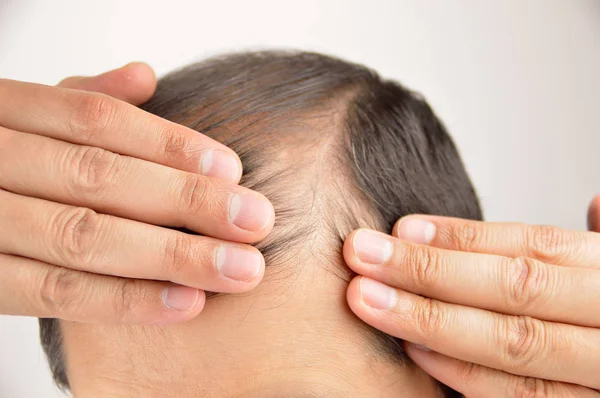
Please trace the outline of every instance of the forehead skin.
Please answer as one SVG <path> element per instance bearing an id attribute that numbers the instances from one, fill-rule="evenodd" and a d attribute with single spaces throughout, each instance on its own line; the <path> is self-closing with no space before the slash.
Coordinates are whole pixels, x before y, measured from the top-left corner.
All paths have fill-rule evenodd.
<path id="1" fill-rule="evenodd" d="M 224 295 L 209 299 L 203 312 L 188 324 L 156 327 L 110 326 L 90 325 L 62 322 L 68 374 L 75 397 L 103 396 L 124 397 L 268 397 L 437 397 L 439 393 L 433 381 L 416 367 L 394 363 L 374 349 L 366 328 L 348 309 L 345 300 L 346 282 L 319 266 L 308 265 L 287 270 L 285 266 L 268 268 L 265 280 L 253 292 L 242 295 Z"/>

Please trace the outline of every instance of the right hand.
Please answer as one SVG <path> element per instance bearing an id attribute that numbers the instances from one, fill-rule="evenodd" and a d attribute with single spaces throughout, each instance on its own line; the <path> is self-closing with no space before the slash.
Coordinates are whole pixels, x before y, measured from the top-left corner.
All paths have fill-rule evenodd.
<path id="1" fill-rule="evenodd" d="M 237 185 L 242 173 L 241 162 L 233 151 L 194 130 L 172 123 L 134 107 L 150 98 L 157 86 L 153 71 L 146 64 L 132 64 L 95 77 L 68 78 L 55 87 L 0 79 L 0 314 L 50 317 L 85 322 L 141 324 L 159 324 L 187 321 L 202 311 L 205 299 L 204 290 L 233 293 L 250 290 L 262 279 L 265 261 L 259 251 L 248 245 L 223 241 L 249 243 L 265 238 L 274 224 L 274 209 L 264 196 Z M 190 235 L 155 225 L 187 228 L 205 236 Z"/>

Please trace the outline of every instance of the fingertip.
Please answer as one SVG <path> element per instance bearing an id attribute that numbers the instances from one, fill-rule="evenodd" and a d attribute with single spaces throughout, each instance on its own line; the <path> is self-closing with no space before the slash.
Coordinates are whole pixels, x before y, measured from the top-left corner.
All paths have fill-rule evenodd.
<path id="1" fill-rule="evenodd" d="M 128 94 L 127 102 L 134 104 L 140 104 L 147 101 L 155 92 L 157 85 L 157 80 L 155 72 L 147 63 L 141 62 L 132 62 L 114 72 L 121 75 L 120 78 L 122 84 L 128 86 L 127 90 Z"/>
<path id="2" fill-rule="evenodd" d="M 190 312 L 191 317 L 190 319 L 198 315 L 204 308 L 206 301 L 206 295 L 205 291 L 199 289 L 199 293 L 198 298 L 196 304 L 192 309 Z"/>
<path id="3" fill-rule="evenodd" d="M 370 268 L 375 265 L 380 266 L 388 263 L 392 257 L 394 250 L 394 245 L 392 237 L 379 231 L 366 229 L 358 229 L 352 238 L 353 254 L 353 266 L 358 268 L 357 272 L 362 274 L 359 270 L 364 269 L 365 265 Z"/>
<path id="4" fill-rule="evenodd" d="M 250 246 L 258 255 L 259 256 L 261 261 L 260 266 L 258 272 L 254 275 L 250 281 L 252 285 L 251 289 L 253 289 L 263 280 L 266 268 L 266 262 L 263 253 L 258 249 L 256 247 Z"/>
<path id="5" fill-rule="evenodd" d="M 371 278 L 362 276 L 357 276 L 349 284 L 346 294 L 348 304 L 351 310 L 355 315 L 366 323 L 386 333 L 395 335 L 396 326 L 390 324 L 388 316 L 393 307 L 395 307 L 398 301 L 396 290 L 391 287 Z"/>
<path id="6" fill-rule="evenodd" d="M 271 201 L 264 195 L 258 192 L 245 192 L 243 193 L 235 193 L 230 195 L 229 202 L 227 206 L 227 220 L 230 225 L 235 227 L 239 231 L 244 231 L 246 238 L 236 240 L 247 243 L 255 242 L 264 239 L 272 230 L 274 226 L 276 215 L 274 207 Z"/>
<path id="7" fill-rule="evenodd" d="M 399 234 L 398 233 L 399 227 L 403 220 L 406 219 L 407 216 L 405 216 L 397 220 L 392 229 L 391 234 L 393 236 L 397 238 L 399 238 Z"/>
<path id="8" fill-rule="evenodd" d="M 238 168 L 239 172 L 237 177 L 235 178 L 233 182 L 236 184 L 239 184 L 243 175 L 244 171 L 243 164 L 238 154 L 233 151 L 233 155 L 236 160 L 238 164 Z"/>
<path id="9" fill-rule="evenodd" d="M 588 230 L 596 232 L 600 232 L 600 194 L 594 197 L 590 203 L 588 210 L 587 218 Z"/>
<path id="10" fill-rule="evenodd" d="M 432 350 L 424 346 L 419 344 L 415 344 L 404 340 L 403 345 L 404 343 L 404 348 L 407 353 L 409 352 L 413 355 L 417 356 L 421 354 L 422 353 L 428 354 L 433 352 Z"/>
<path id="11" fill-rule="evenodd" d="M 85 89 L 79 87 L 83 86 L 82 82 L 86 82 L 85 81 L 90 79 L 89 77 L 81 76 L 70 76 L 68 77 L 63 79 L 56 84 L 57 87 L 69 88 L 74 89 Z"/>
<path id="12" fill-rule="evenodd" d="M 239 156 L 233 151 L 228 148 L 225 151 L 212 149 L 205 150 L 200 153 L 200 174 L 205 176 L 219 179 L 230 182 L 235 184 L 239 184 L 243 173 L 243 167 Z"/>
<path id="13" fill-rule="evenodd" d="M 213 262 L 218 273 L 228 281 L 234 283 L 228 288 L 221 288 L 214 291 L 224 293 L 239 293 L 248 291 L 254 289 L 260 282 L 263 278 L 265 269 L 265 262 L 264 257 L 260 251 L 254 247 L 245 245 L 223 244 L 218 246 L 215 253 Z"/>
<path id="14" fill-rule="evenodd" d="M 361 276 L 355 276 L 350 282 L 347 289 L 346 294 L 347 301 L 350 308 L 357 316 L 362 308 L 362 302 L 360 290 L 360 282 L 363 277 Z"/>
<path id="15" fill-rule="evenodd" d="M 194 306 L 184 313 L 185 315 L 182 321 L 184 322 L 192 319 L 199 315 L 203 311 L 206 301 L 206 293 L 202 290 L 198 290 L 197 298 Z"/>
<path id="16" fill-rule="evenodd" d="M 153 94 L 156 89 L 157 82 L 155 74 L 152 68 L 147 64 L 140 62 L 133 62 L 119 68 L 91 77 L 76 76 L 67 78 L 61 81 L 57 86 L 72 89 L 102 93 L 134 105 L 139 105 L 148 100 Z"/>
<path id="17" fill-rule="evenodd" d="M 436 356 L 440 355 L 431 350 L 424 346 L 416 344 L 407 341 L 403 341 L 403 347 L 405 352 L 411 360 L 426 372 L 431 375 L 435 374 Z"/>
<path id="18" fill-rule="evenodd" d="M 266 208 L 266 212 L 268 221 L 264 225 L 264 227 L 257 231 L 260 239 L 264 239 L 268 234 L 270 234 L 273 229 L 275 224 L 276 214 L 275 209 L 271 201 L 264 195 L 255 191 L 255 194 L 258 194 L 267 205 Z"/>
<path id="19" fill-rule="evenodd" d="M 206 301 L 206 296 L 205 291 L 173 284 L 172 285 L 162 290 L 161 295 L 162 307 L 160 311 L 161 315 L 150 323 L 152 325 L 162 325 L 182 323 L 192 320 L 200 314 L 204 308 Z M 166 302 L 168 294 L 167 289 L 171 290 L 180 289 L 180 294 L 183 296 L 190 294 L 184 290 L 194 290 L 197 292 L 193 304 L 185 308 L 174 308 L 176 304 Z"/>
<path id="20" fill-rule="evenodd" d="M 360 229 L 358 229 L 353 231 L 348 235 L 344 241 L 342 251 L 343 256 L 344 260 L 348 266 L 349 266 L 352 270 L 356 262 L 355 252 L 354 245 L 354 240 L 356 236 Z"/>
<path id="21" fill-rule="evenodd" d="M 196 308 L 200 295 L 200 291 L 197 289 L 185 286 L 175 285 L 171 285 L 163 289 L 161 293 L 161 299 L 164 306 L 170 310 L 174 310 L 184 312 L 188 312 L 193 310 Z"/>
<path id="22" fill-rule="evenodd" d="M 432 377 L 442 383 L 455 390 L 465 394 L 469 391 L 475 393 L 481 388 L 480 380 L 476 380 L 477 373 L 481 368 L 479 365 L 468 363 L 455 358 L 449 357 L 431 350 L 423 346 L 404 341 L 403 346 L 404 350 L 407 355 L 415 364 Z M 484 391 L 489 391 L 490 385 L 484 386 Z M 471 385 L 467 388 L 463 388 L 466 386 L 465 382 Z M 485 396 L 478 393 L 477 396 Z"/>
<path id="23" fill-rule="evenodd" d="M 394 225 L 392 229 L 392 236 L 403 239 L 401 237 L 401 225 L 406 223 L 407 220 L 411 220 L 413 218 L 417 218 L 421 216 L 422 215 L 416 214 L 412 214 L 410 215 L 406 215 L 398 219 Z"/>
<path id="24" fill-rule="evenodd" d="M 436 235 L 437 231 L 436 225 L 430 217 L 425 217 L 421 215 L 411 215 L 400 218 L 393 227 L 392 236 L 393 236 L 406 241 L 418 244 L 428 244 L 432 242 Z"/>

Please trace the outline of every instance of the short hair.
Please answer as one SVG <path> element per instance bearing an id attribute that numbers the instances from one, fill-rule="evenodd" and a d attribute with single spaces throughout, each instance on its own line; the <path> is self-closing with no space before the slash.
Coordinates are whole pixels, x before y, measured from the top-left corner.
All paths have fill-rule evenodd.
<path id="1" fill-rule="evenodd" d="M 224 55 L 191 65 L 161 78 L 155 94 L 142 108 L 159 116 L 192 128 L 225 144 L 238 153 L 245 168 L 241 184 L 265 195 L 275 206 L 276 220 L 273 232 L 256 246 L 263 252 L 268 267 L 289 264 L 301 253 L 312 256 L 325 266 L 329 263 L 342 263 L 341 250 L 343 240 L 353 229 L 367 227 L 389 233 L 397 218 L 414 213 L 442 215 L 481 220 L 482 214 L 475 192 L 452 140 L 441 122 L 421 95 L 379 75 L 366 67 L 317 53 L 290 51 L 264 51 Z M 60 328 L 56 320 L 40 318 L 40 336 L 55 380 L 60 387 L 68 388 L 68 379 L 62 354 Z M 407 361 L 400 340 L 371 329 L 382 352 L 401 361 Z M 318 240 L 307 247 L 306 240 L 317 236 Z M 448 397 L 454 393 L 446 388 Z"/>

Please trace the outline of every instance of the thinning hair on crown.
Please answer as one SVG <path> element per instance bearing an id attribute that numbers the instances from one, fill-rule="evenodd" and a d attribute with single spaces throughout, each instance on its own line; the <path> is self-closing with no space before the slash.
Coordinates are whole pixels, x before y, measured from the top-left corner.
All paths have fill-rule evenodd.
<path id="1" fill-rule="evenodd" d="M 185 67 L 160 79 L 155 94 L 142 108 L 159 116 L 192 128 L 227 145 L 239 154 L 244 166 L 242 185 L 262 193 L 270 199 L 275 207 L 276 221 L 273 232 L 256 246 L 264 253 L 267 266 L 274 267 L 310 260 L 324 265 L 341 263 L 341 248 L 343 240 L 354 228 L 367 227 L 389 232 L 397 219 L 411 213 L 434 214 L 474 219 L 483 219 L 476 195 L 453 142 L 443 125 L 422 96 L 393 81 L 386 80 L 366 67 L 316 53 L 291 51 L 264 51 L 231 54 L 217 57 Z M 41 339 L 57 384 L 68 389 L 68 380 L 63 360 L 59 322 L 40 318 Z M 373 334 L 384 352 L 401 360 L 405 360 L 399 340 L 373 330 Z M 331 270 L 348 279 L 349 273 L 338 267 Z"/>

